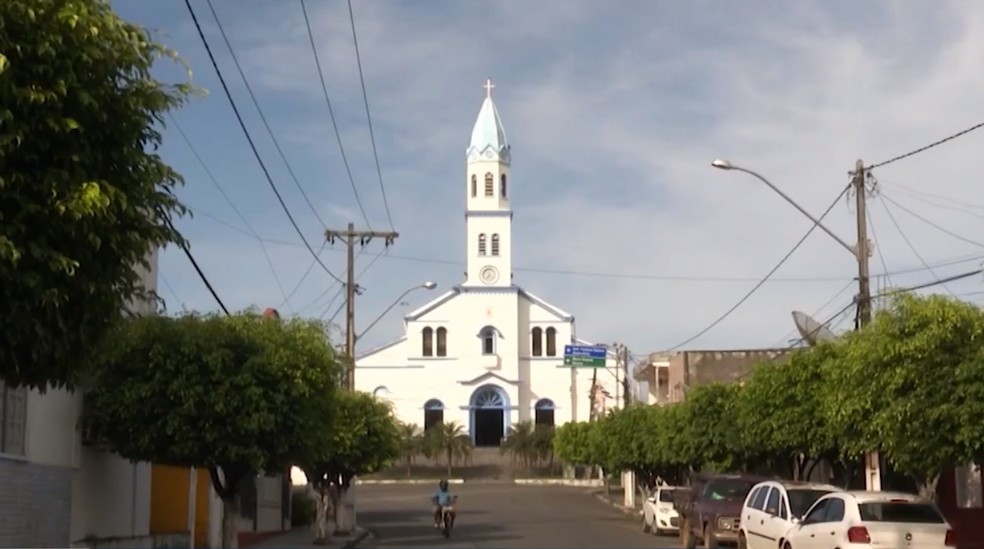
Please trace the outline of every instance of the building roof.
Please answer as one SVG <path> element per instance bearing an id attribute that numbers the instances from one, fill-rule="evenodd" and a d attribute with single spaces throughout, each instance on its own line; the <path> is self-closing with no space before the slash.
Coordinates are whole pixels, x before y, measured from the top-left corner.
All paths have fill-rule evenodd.
<path id="1" fill-rule="evenodd" d="M 491 96 L 491 89 L 494 87 L 489 79 L 485 85 L 487 92 L 486 97 L 482 105 L 471 134 L 471 139 L 467 152 L 470 157 L 476 152 L 484 154 L 490 148 L 500 160 L 508 161 L 509 146 L 507 140 L 506 133 L 494 102 Z"/>

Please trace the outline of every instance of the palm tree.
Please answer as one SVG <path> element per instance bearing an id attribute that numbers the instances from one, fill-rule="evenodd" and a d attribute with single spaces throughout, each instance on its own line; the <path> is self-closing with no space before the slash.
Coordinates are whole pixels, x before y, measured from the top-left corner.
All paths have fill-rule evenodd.
<path id="1" fill-rule="evenodd" d="M 407 470 L 407 477 L 411 477 L 412 466 L 417 455 L 419 455 L 422 449 L 422 436 L 421 431 L 417 424 L 404 424 L 400 424 L 401 438 L 401 456 L 405 463 Z"/>
<path id="2" fill-rule="evenodd" d="M 429 429 L 427 435 L 428 439 L 427 444 L 429 453 L 435 457 L 444 456 L 447 461 L 447 474 L 450 479 L 454 460 L 466 458 L 470 454 L 472 447 L 471 439 L 462 426 L 456 422 L 441 423 Z"/>
<path id="3" fill-rule="evenodd" d="M 537 425 L 534 430 L 531 444 L 535 458 L 538 463 L 547 462 L 548 467 L 552 469 L 554 464 L 553 446 L 553 442 L 555 430 L 553 425 Z"/>
<path id="4" fill-rule="evenodd" d="M 501 444 L 500 451 L 503 454 L 507 453 L 511 454 L 514 464 L 521 460 L 525 466 L 529 467 L 535 454 L 533 445 L 534 439 L 534 427 L 532 422 L 528 421 L 523 421 L 510 426 L 506 437 Z"/>

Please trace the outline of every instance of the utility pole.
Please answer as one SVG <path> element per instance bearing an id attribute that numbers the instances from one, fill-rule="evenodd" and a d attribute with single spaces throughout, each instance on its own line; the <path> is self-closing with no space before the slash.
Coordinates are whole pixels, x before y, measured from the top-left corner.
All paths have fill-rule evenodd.
<path id="1" fill-rule="evenodd" d="M 374 238 L 384 238 L 386 247 L 391 245 L 399 235 L 396 231 L 355 230 L 354 223 L 349 223 L 346 230 L 325 229 L 325 237 L 330 244 L 334 244 L 336 240 L 342 240 L 347 247 L 346 304 L 346 386 L 351 391 L 355 391 L 355 345 L 356 341 L 355 322 L 355 298 L 358 288 L 355 282 L 355 255 L 354 250 L 357 243 L 363 247 Z"/>
<path id="2" fill-rule="evenodd" d="M 631 385 L 630 380 L 629 352 L 626 345 L 622 345 L 621 349 L 622 353 L 623 379 L 624 407 L 627 409 L 633 400 L 633 396 L 630 390 Z"/>
<path id="3" fill-rule="evenodd" d="M 856 204 L 857 232 L 858 238 L 856 253 L 858 264 L 858 278 L 859 288 L 855 329 L 859 330 L 864 328 L 871 320 L 872 309 L 869 270 L 869 262 L 870 250 L 867 232 L 866 205 L 866 172 L 863 162 L 859 158 L 856 162 L 853 181 Z M 881 462 L 879 452 L 873 451 L 865 454 L 865 479 L 866 489 L 870 491 L 881 491 Z"/>

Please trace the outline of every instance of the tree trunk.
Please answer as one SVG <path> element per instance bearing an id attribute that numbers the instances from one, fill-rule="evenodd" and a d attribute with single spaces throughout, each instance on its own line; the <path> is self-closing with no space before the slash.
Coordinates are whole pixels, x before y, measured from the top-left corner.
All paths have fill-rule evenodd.
<path id="1" fill-rule="evenodd" d="M 406 461 L 406 466 L 407 478 L 410 478 L 412 475 L 412 458 L 408 457 Z"/>
<path id="2" fill-rule="evenodd" d="M 336 506 L 335 511 L 336 518 L 335 525 L 335 534 L 344 535 L 353 533 L 356 527 L 355 504 L 355 491 L 351 485 L 347 487 L 339 487 L 339 494 L 338 498 L 339 502 Z"/>
<path id="3" fill-rule="evenodd" d="M 239 507 L 237 496 L 222 498 L 223 505 L 222 528 L 222 545 L 223 549 L 234 549 L 238 548 L 238 529 Z"/>
<path id="4" fill-rule="evenodd" d="M 447 450 L 447 475 L 449 481 L 452 474 L 452 449 L 449 447 Z"/>
<path id="5" fill-rule="evenodd" d="M 316 516 L 315 520 L 316 530 L 316 543 L 327 541 L 330 537 L 327 524 L 328 520 L 328 508 L 330 500 L 325 482 L 319 482 L 318 485 L 316 503 Z"/>
<path id="6" fill-rule="evenodd" d="M 813 459 L 810 463 L 811 464 L 806 472 L 805 477 L 808 481 L 810 479 L 813 473 L 822 460 L 820 459 Z"/>
<path id="7" fill-rule="evenodd" d="M 941 475 L 937 472 L 926 474 L 924 479 L 918 482 L 918 487 L 919 495 L 926 498 L 935 503 L 937 503 L 937 486 L 940 476 Z"/>

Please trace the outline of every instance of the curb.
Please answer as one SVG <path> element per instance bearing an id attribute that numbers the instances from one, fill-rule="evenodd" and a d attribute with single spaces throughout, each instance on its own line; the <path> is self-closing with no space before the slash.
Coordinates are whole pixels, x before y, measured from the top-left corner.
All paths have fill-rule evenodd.
<path id="1" fill-rule="evenodd" d="M 643 511 L 640 509 L 631 509 L 621 504 L 614 502 L 602 493 L 598 492 L 591 492 L 595 497 L 597 499 L 605 504 L 622 512 L 627 515 L 635 517 L 642 515 Z"/>
<path id="2" fill-rule="evenodd" d="M 341 549 L 353 549 L 363 542 L 369 539 L 373 539 L 373 534 L 367 529 L 363 529 L 361 532 L 350 538 L 341 546 Z"/>
<path id="3" fill-rule="evenodd" d="M 544 485 L 565 486 L 580 487 L 599 488 L 604 486 L 604 482 L 596 479 L 514 479 L 513 483 L 519 485 Z"/>
<path id="4" fill-rule="evenodd" d="M 438 483 L 441 479 L 433 479 L 356 479 L 356 485 L 414 485 Z M 461 479 L 448 479 L 448 484 L 463 484 L 465 480 Z"/>

